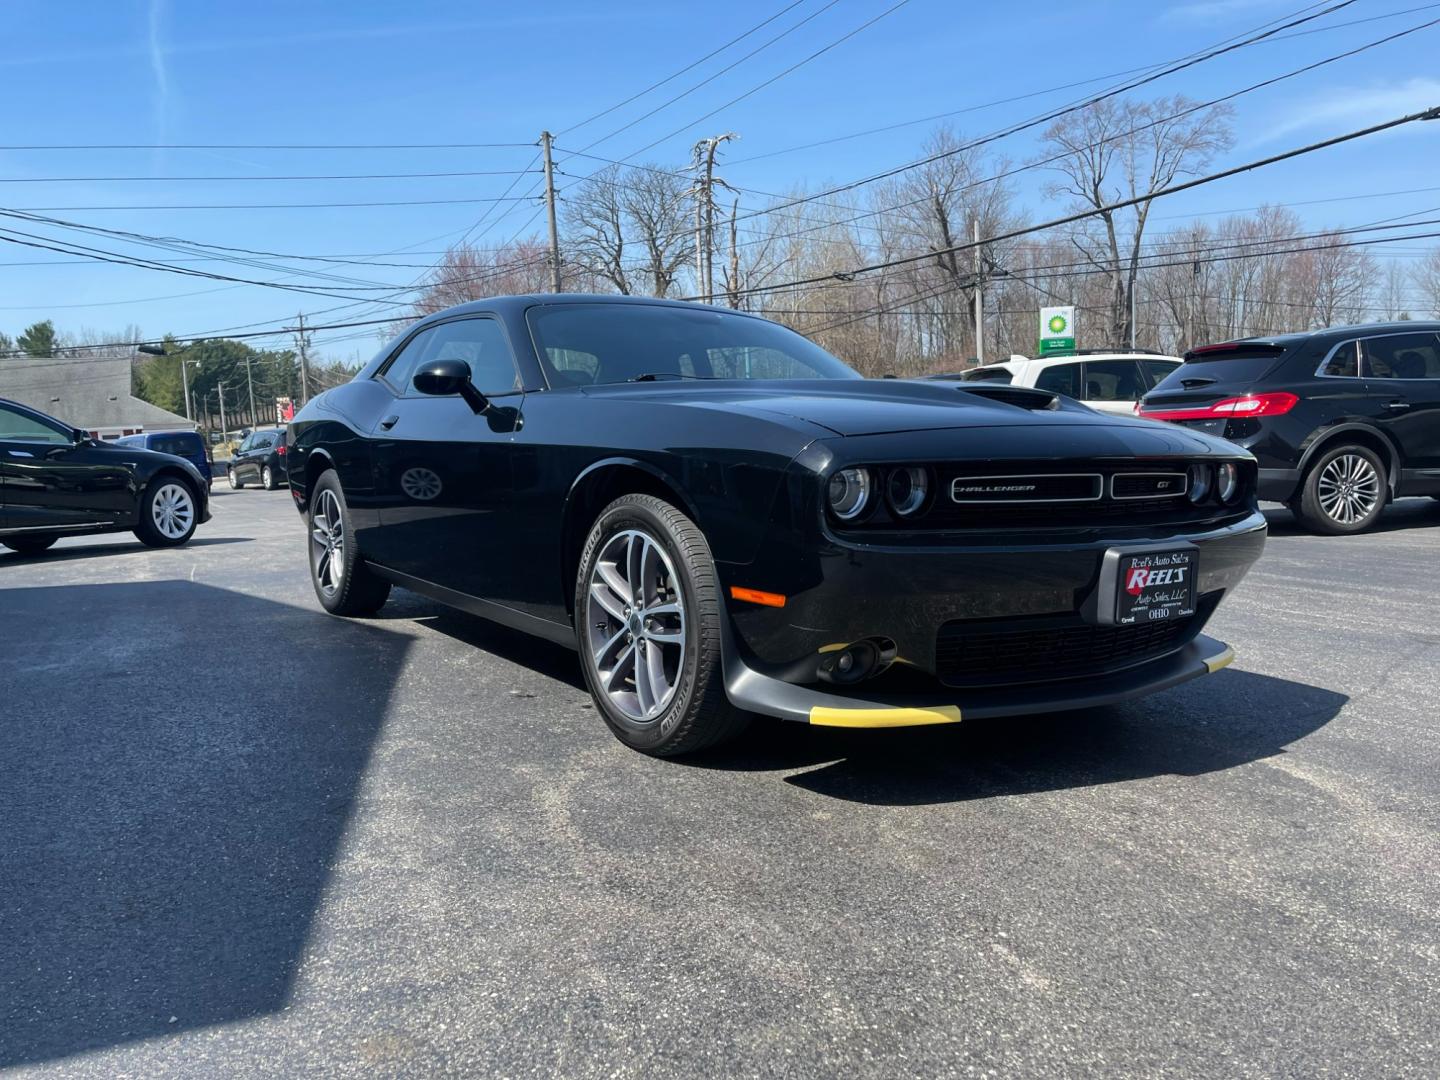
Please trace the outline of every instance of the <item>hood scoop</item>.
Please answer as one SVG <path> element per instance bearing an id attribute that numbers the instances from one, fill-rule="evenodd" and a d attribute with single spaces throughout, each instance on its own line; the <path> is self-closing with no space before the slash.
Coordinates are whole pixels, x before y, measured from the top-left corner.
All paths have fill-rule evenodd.
<path id="1" fill-rule="evenodd" d="M 990 384 L 976 383 L 957 387 L 962 392 L 1012 406 L 1032 411 L 1054 411 L 1059 409 L 1059 398 L 1057 394 L 1041 390 L 1002 384 Z"/>

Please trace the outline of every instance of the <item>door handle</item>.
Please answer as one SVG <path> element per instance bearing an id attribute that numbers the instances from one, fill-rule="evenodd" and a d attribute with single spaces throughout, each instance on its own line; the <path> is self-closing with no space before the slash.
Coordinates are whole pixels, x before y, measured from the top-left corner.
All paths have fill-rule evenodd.
<path id="1" fill-rule="evenodd" d="M 382 420 L 379 425 L 382 430 L 389 430 L 397 423 L 399 418 L 398 415 L 392 415 Z"/>
<path id="2" fill-rule="evenodd" d="M 1401 400 L 1397 400 L 1385 403 L 1384 408 L 1394 410 L 1406 410 L 1411 407 L 1408 402 Z"/>

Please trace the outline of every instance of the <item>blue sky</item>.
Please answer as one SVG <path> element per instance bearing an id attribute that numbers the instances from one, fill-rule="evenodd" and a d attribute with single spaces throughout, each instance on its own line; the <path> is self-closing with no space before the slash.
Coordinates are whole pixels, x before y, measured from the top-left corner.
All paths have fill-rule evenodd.
<path id="1" fill-rule="evenodd" d="M 149 0 L 56 3 L 10 0 L 0 8 L 0 30 L 9 44 L 0 63 L 0 144 L 532 143 L 544 127 L 558 133 L 637 92 L 786 7 L 787 0 L 740 0 L 724 5 L 538 0 L 526 6 L 417 0 L 406 4 Z M 808 17 L 801 27 L 678 102 L 594 147 L 594 153 L 621 158 L 683 127 L 640 159 L 680 165 L 700 135 L 729 130 L 741 133 L 722 174 L 736 183 L 769 192 L 850 180 L 916 157 L 932 123 L 745 162 L 787 147 L 953 110 L 958 131 L 979 135 L 1108 85 L 1102 77 L 1177 57 L 1299 10 L 1300 0 L 963 4 L 953 0 L 912 0 L 811 62 L 696 126 L 685 126 L 879 15 L 896 0 L 804 0 L 746 40 L 627 106 L 559 137 L 557 159 L 631 121 Z M 303 152 L 270 150 L 0 151 L 0 205 L 12 208 L 485 199 L 504 193 L 511 175 L 405 180 L 182 182 L 27 182 L 36 178 L 115 176 L 273 176 L 391 172 L 500 172 L 524 168 L 535 154 L 528 146 L 462 150 Z M 56 254 L 0 243 L 0 331 L 51 316 L 62 329 L 142 327 L 146 334 L 195 333 L 337 306 L 340 302 L 109 265 L 73 263 Z M 46 210 L 88 224 L 277 252 L 337 255 L 399 251 L 383 261 L 420 263 L 490 210 L 484 242 L 507 239 L 534 213 L 536 203 L 451 203 L 414 206 L 252 210 Z M 1153 213 L 1172 225 L 1191 215 L 1269 203 L 1290 204 L 1313 226 L 1358 224 L 1440 207 L 1440 124 L 1429 123 L 1169 199 Z M 1430 30 L 1238 101 L 1234 162 L 1440 103 L 1439 27 Z M 1440 5 L 1408 0 L 1360 0 L 1309 27 L 1371 20 L 1243 50 L 1156 83 L 1150 92 L 1209 97 L 1440 16 Z M 1038 171 L 1021 181 L 1021 200 L 1035 216 L 1052 214 Z M 354 267 L 357 277 L 404 286 L 420 271 L 400 267 Z M 1016 162 L 1036 154 L 1033 132 L 996 147 Z M 373 351 L 368 340 L 330 345 L 335 356 Z M 999 105 L 988 103 L 1091 79 L 1099 81 Z M 224 272 L 276 278 L 276 273 L 197 263 Z M 597 164 L 576 159 L 564 171 L 583 176 Z M 1369 197 L 1418 187 L 1438 190 Z"/>

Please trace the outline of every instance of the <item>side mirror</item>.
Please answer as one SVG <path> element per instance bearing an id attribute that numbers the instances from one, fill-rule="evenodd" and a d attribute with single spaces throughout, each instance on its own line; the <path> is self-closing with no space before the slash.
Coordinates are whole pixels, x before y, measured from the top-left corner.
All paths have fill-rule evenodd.
<path id="1" fill-rule="evenodd" d="M 461 396 L 476 414 L 482 414 L 491 408 L 490 402 L 472 383 L 470 366 L 464 361 L 457 359 L 441 359 L 423 365 L 415 374 L 412 381 L 415 389 L 424 394 L 435 396 Z"/>
<path id="2" fill-rule="evenodd" d="M 87 444 L 90 440 L 89 432 L 82 429 L 74 428 L 71 433 L 73 443 L 77 446 Z"/>

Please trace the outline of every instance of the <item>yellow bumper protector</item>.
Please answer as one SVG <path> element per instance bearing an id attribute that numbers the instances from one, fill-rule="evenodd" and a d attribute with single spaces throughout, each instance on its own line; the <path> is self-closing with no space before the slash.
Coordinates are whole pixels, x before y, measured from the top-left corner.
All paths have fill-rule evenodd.
<path id="1" fill-rule="evenodd" d="M 852 728 L 885 728 L 919 726 L 953 723 L 961 722 L 961 710 L 955 706 L 941 706 L 925 708 L 859 708 L 853 709 L 816 706 L 811 708 L 809 715 L 809 724 L 817 726 Z"/>
<path id="2" fill-rule="evenodd" d="M 1220 653 L 1204 661 L 1208 673 L 1213 673 L 1231 664 L 1236 659 L 1236 654 L 1233 648 L 1227 647 Z"/>

